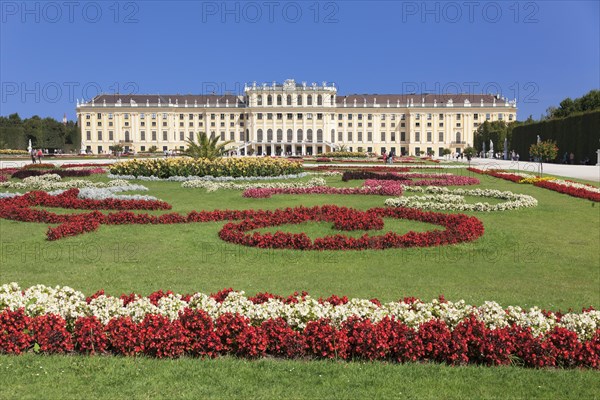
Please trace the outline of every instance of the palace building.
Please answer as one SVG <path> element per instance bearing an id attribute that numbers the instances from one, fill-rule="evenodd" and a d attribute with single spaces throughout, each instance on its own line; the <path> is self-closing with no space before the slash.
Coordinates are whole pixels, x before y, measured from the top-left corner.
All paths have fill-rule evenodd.
<path id="1" fill-rule="evenodd" d="M 298 83 L 290 79 L 282 83 L 245 85 L 244 95 L 142 95 L 102 94 L 87 102 L 77 102 L 77 115 L 82 134 L 82 147 L 94 153 L 105 153 L 113 144 L 121 144 L 127 151 L 144 152 L 154 148 L 159 151 L 185 149 L 187 139 L 196 140 L 196 134 L 202 131 L 223 141 L 232 141 L 228 148 L 240 155 L 313 155 L 338 149 L 342 146 L 349 151 L 381 153 L 393 151 L 397 154 L 417 155 L 423 152 L 441 156 L 444 148 L 448 148 L 453 152 L 462 152 L 465 147 L 473 145 L 474 131 L 485 121 L 516 121 L 516 101 L 509 101 L 499 96 L 479 94 L 359 94 L 339 95 L 335 84 Z"/>

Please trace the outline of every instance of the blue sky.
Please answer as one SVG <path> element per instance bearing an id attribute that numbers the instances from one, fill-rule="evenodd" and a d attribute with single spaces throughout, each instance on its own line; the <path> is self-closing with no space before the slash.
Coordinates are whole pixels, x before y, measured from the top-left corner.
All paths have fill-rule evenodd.
<path id="1" fill-rule="evenodd" d="M 61 1 L 39 2 L 2 1 L 0 37 L 0 114 L 5 115 L 16 112 L 25 117 L 33 115 L 75 118 L 75 99 L 88 98 L 98 93 L 181 93 L 240 92 L 245 82 L 280 82 L 288 78 L 310 82 L 336 82 L 340 94 L 361 93 L 398 93 L 425 92 L 444 93 L 499 92 L 510 99 L 517 98 L 520 120 L 531 114 L 536 118 L 566 97 L 577 97 L 600 86 L 600 9 L 598 1 L 507 1 L 438 2 L 284 1 L 229 2 L 215 1 L 105 1 Z"/>

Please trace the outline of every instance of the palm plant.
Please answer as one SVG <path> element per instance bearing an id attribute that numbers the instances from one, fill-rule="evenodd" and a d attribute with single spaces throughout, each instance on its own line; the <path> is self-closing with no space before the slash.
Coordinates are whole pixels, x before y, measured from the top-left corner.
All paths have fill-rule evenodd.
<path id="1" fill-rule="evenodd" d="M 218 137 L 210 137 L 204 132 L 199 132 L 197 135 L 197 143 L 192 140 L 185 140 L 189 147 L 182 153 L 185 155 L 195 159 L 202 158 L 206 158 L 212 160 L 222 156 L 226 151 L 225 146 L 233 142 L 232 141 L 228 141 L 220 143 Z"/>

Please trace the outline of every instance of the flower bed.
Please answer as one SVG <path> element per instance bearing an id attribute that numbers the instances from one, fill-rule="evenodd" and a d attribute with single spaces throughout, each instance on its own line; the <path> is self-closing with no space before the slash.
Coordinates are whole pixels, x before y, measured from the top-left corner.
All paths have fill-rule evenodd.
<path id="1" fill-rule="evenodd" d="M 368 157 L 368 154 L 363 152 L 359 152 L 339 151 L 336 151 L 332 152 L 328 152 L 319 154 L 319 156 L 323 157 L 332 158 L 364 158 Z"/>
<path id="2" fill-rule="evenodd" d="M 70 189 L 75 188 L 94 187 L 98 188 L 116 186 L 122 186 L 129 185 L 128 181 L 120 180 L 114 180 L 107 183 L 101 182 L 93 182 L 85 180 L 74 180 L 62 181 L 60 176 L 56 174 L 47 174 L 45 175 L 25 178 L 20 182 L 0 182 L 0 187 L 13 189 L 26 190 L 45 190 L 43 191 Z"/>
<path id="3" fill-rule="evenodd" d="M 92 174 L 103 173 L 106 171 L 100 168 L 98 168 L 93 170 L 89 169 L 83 170 L 65 170 L 59 169 L 37 170 L 19 170 L 12 174 L 12 178 L 20 179 L 51 174 L 54 175 L 58 175 L 61 177 L 86 177 Z"/>
<path id="4" fill-rule="evenodd" d="M 449 186 L 472 185 L 481 183 L 478 179 L 470 177 L 459 176 L 448 173 L 441 173 L 427 174 L 412 172 L 400 173 L 390 172 L 392 173 L 380 174 L 374 173 L 367 171 L 356 171 L 354 172 L 348 172 L 343 175 L 342 180 L 346 181 L 354 179 L 370 179 L 367 177 L 373 177 L 374 179 L 391 180 L 395 180 L 402 181 L 402 184 L 408 186 Z M 410 180 L 412 179 L 419 179 L 417 180 Z"/>
<path id="5" fill-rule="evenodd" d="M 556 179 L 551 181 L 538 181 L 532 184 L 535 186 L 555 191 L 561 193 L 567 194 L 571 196 L 586 199 L 597 202 L 600 202 L 600 189 L 592 186 L 565 180 Z"/>
<path id="6" fill-rule="evenodd" d="M 193 211 L 185 215 L 174 213 L 161 215 L 137 214 L 127 211 L 105 214 L 95 211 L 85 214 L 58 214 L 31 208 L 36 206 L 59 207 L 77 209 L 118 209 L 122 210 L 137 209 L 169 209 L 171 205 L 158 201 L 105 199 L 101 200 L 78 199 L 78 188 L 54 196 L 41 192 L 32 192 L 21 196 L 0 199 L 0 218 L 26 222 L 42 222 L 61 225 L 47 229 L 47 240 L 55 240 L 96 230 L 100 225 L 143 224 L 171 224 L 242 220 L 239 224 L 227 223 L 219 233 L 220 239 L 249 246 L 314 250 L 378 249 L 419 246 L 423 247 L 450 244 L 474 240 L 484 234 L 483 224 L 477 218 L 460 215 L 440 214 L 409 209 L 375 208 L 364 212 L 335 206 L 327 206 L 308 208 L 301 207 L 274 211 L 252 210 L 237 210 Z M 416 220 L 445 226 L 446 230 L 421 233 L 410 232 L 402 236 L 390 231 L 380 236 L 370 236 L 366 234 L 359 238 L 334 235 L 312 241 L 304 234 L 294 234 L 278 232 L 273 235 L 256 233 L 249 235 L 246 231 L 263 227 L 310 221 L 331 221 L 338 230 L 379 229 L 383 227 L 382 217 Z"/>
<path id="7" fill-rule="evenodd" d="M 522 173 L 511 173 L 498 170 L 488 170 L 486 171 L 474 168 L 470 168 L 467 170 L 474 172 L 512 181 L 518 183 L 532 184 L 535 186 L 563 193 L 575 197 L 586 199 L 597 202 L 600 201 L 600 188 L 585 184 L 577 183 L 572 181 L 553 178 L 540 178 L 530 174 Z"/>
<path id="8" fill-rule="evenodd" d="M 27 155 L 30 153 L 26 150 L 10 149 L 0 149 L 0 155 Z"/>
<path id="9" fill-rule="evenodd" d="M 297 174 L 292 174 L 273 176 L 236 177 L 228 176 L 213 176 L 209 175 L 205 176 L 180 176 L 176 175 L 165 178 L 161 178 L 154 176 L 115 175 L 111 174 L 106 175 L 111 179 L 133 180 L 152 181 L 172 181 L 176 182 L 201 181 L 226 182 L 245 181 L 262 181 L 281 180 L 302 178 L 315 173 L 307 172 L 302 172 Z"/>
<path id="10" fill-rule="evenodd" d="M 475 240 L 484 233 L 483 223 L 476 218 L 458 214 L 454 215 L 426 212 L 412 209 L 394 208 L 377 208 L 361 211 L 334 206 L 323 206 L 310 208 L 298 207 L 293 209 L 277 210 L 260 218 L 248 219 L 238 223 L 227 223 L 219 233 L 219 237 L 226 241 L 247 246 L 266 248 L 313 250 L 357 250 L 437 246 Z M 356 238 L 338 234 L 312 240 L 304 233 L 296 234 L 281 232 L 272 233 L 247 232 L 257 229 L 288 224 L 297 224 L 309 221 L 324 221 L 333 222 L 334 228 L 341 230 L 381 229 L 383 225 L 381 218 L 407 219 L 435 224 L 447 227 L 444 231 L 435 230 L 421 233 L 412 232 L 402 235 L 391 232 L 376 236 L 365 235 Z"/>
<path id="11" fill-rule="evenodd" d="M 173 176 L 211 176 L 215 177 L 226 176 L 236 177 L 275 176 L 299 173 L 303 171 L 302 163 L 279 158 L 261 157 L 263 158 L 219 158 L 215 160 L 183 158 L 178 158 L 135 160 L 116 163 L 110 167 L 110 173 L 116 175 L 155 176 L 159 178 L 167 178 Z"/>
<path id="12" fill-rule="evenodd" d="M 35 164 L 29 164 L 25 165 L 20 169 L 26 170 L 45 169 L 55 169 L 57 168 L 55 164 L 49 163 L 39 163 Z"/>
<path id="13" fill-rule="evenodd" d="M 271 356 L 282 358 L 315 358 L 401 362 L 420 361 L 445 363 L 454 365 L 469 364 L 494 365 L 515 364 L 529 367 L 600 368 L 600 312 L 590 308 L 580 313 L 549 312 L 534 307 L 528 310 L 510 306 L 505 309 L 492 301 L 479 306 L 468 305 L 464 301 L 448 302 L 442 297 L 427 303 L 412 297 L 383 304 L 376 299 L 352 299 L 333 295 L 327 298 L 314 299 L 305 292 L 285 297 L 263 292 L 251 297 L 229 289 L 210 295 L 199 293 L 181 295 L 160 290 L 145 297 L 133 294 L 112 297 L 100 291 L 89 297 L 68 287 L 50 287 L 38 285 L 22 290 L 16 283 L 0 285 L 0 353 L 19 354 L 36 348 L 41 354 L 64 353 L 134 355 L 142 354 L 162 358 L 232 355 L 248 358 Z"/>
<path id="14" fill-rule="evenodd" d="M 95 167 L 95 168 L 111 166 L 114 163 L 79 163 L 81 164 L 74 163 L 70 163 L 72 164 L 63 164 L 59 167 L 65 169 L 74 168 Z"/>
<path id="15" fill-rule="evenodd" d="M 221 189 L 238 190 L 242 190 L 262 188 L 309 188 L 321 186 L 326 186 L 326 181 L 322 178 L 313 178 L 306 182 L 294 182 L 290 183 L 284 182 L 237 183 L 229 182 L 218 182 L 202 180 L 194 180 L 183 182 L 181 187 L 186 188 L 205 188 L 208 192 L 212 192 Z"/>
<path id="16" fill-rule="evenodd" d="M 402 186 L 399 182 L 390 180 L 368 180 L 362 187 L 354 188 L 345 188 L 325 186 L 305 187 L 268 188 L 253 188 L 244 190 L 243 197 L 252 198 L 269 198 L 273 195 L 280 194 L 326 194 L 349 195 L 394 195 L 398 196 L 402 194 Z"/>
<path id="17" fill-rule="evenodd" d="M 536 199 L 531 196 L 513 193 L 509 191 L 503 191 L 488 189 L 476 189 L 472 190 L 458 189 L 450 190 L 444 187 L 406 187 L 404 190 L 423 193 L 434 193 L 423 196 L 412 196 L 388 199 L 384 202 L 386 206 L 399 207 L 406 207 L 430 210 L 459 211 L 483 211 L 487 212 L 513 210 L 528 207 L 535 207 L 538 203 Z M 496 204 L 482 203 L 480 202 L 472 204 L 465 203 L 464 196 L 485 197 L 508 200 L 504 202 Z"/>

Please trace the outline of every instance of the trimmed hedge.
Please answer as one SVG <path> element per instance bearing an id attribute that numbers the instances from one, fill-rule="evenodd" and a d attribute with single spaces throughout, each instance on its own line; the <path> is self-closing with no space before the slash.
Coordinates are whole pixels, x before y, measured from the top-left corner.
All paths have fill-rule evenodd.
<path id="1" fill-rule="evenodd" d="M 547 120 L 536 123 L 518 126 L 513 129 L 511 145 L 514 150 L 520 154 L 520 158 L 525 161 L 529 159 L 529 147 L 537 141 L 537 135 L 540 135 L 542 140 L 555 140 L 559 149 L 558 156 L 559 162 L 565 152 L 569 153 L 573 152 L 575 156 L 575 163 L 578 164 L 587 157 L 592 165 L 597 163 L 597 159 L 596 150 L 600 148 L 600 110 L 595 111 L 559 119 Z"/>

